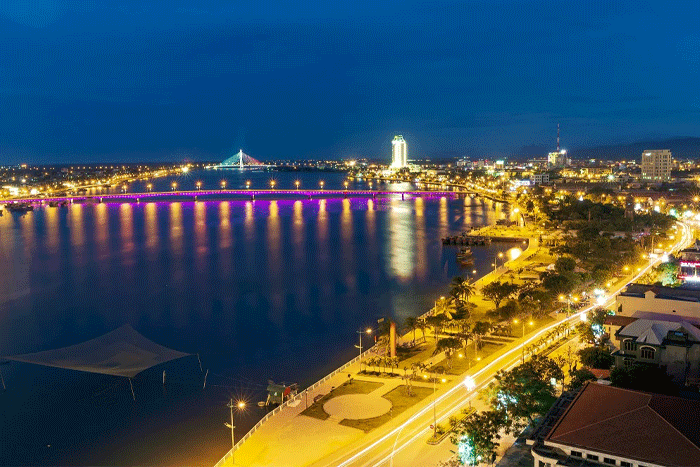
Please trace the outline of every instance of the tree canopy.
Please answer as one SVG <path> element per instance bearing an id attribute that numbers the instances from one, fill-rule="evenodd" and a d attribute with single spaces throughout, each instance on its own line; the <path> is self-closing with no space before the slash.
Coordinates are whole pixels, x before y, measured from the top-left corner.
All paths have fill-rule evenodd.
<path id="1" fill-rule="evenodd" d="M 481 291 L 483 296 L 494 303 L 497 308 L 499 307 L 501 302 L 518 291 L 519 287 L 514 284 L 506 282 L 494 281 L 484 286 Z"/>

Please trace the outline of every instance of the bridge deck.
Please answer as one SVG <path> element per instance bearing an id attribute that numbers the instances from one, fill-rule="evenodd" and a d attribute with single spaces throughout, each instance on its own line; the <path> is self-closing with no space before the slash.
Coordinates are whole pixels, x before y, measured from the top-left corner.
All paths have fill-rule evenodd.
<path id="1" fill-rule="evenodd" d="M 209 198 L 232 197 L 243 197 L 254 198 L 259 196 L 270 197 L 278 196 L 311 198 L 328 197 L 375 197 L 380 196 L 384 197 L 399 196 L 403 198 L 407 195 L 415 197 L 424 196 L 437 197 L 476 194 L 468 191 L 435 191 L 421 190 L 399 191 L 355 190 L 334 190 L 330 189 L 306 190 L 287 189 L 283 190 L 269 189 L 265 190 L 255 189 L 223 189 L 219 190 L 199 190 L 130 193 L 88 194 L 39 198 L 35 197 L 16 199 L 10 199 L 0 200 L 0 203 L 28 203 L 74 201 L 127 201 L 169 198 Z"/>

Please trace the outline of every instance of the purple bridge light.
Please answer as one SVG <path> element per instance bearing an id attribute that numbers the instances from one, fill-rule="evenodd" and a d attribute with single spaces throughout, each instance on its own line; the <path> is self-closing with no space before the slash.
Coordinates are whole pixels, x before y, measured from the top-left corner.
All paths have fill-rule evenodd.
<path id="1" fill-rule="evenodd" d="M 457 195 L 468 195 L 473 193 L 465 191 L 427 191 L 421 190 L 399 191 L 347 190 L 325 190 L 321 189 L 315 190 L 279 189 L 220 189 L 218 190 L 199 190 L 152 192 L 124 193 L 51 197 L 40 198 L 34 197 L 19 199 L 10 199 L 0 200 L 2 204 L 17 203 L 27 203 L 89 201 L 103 202 L 108 201 L 128 201 L 153 200 L 167 198 L 191 198 L 198 199 L 204 197 L 220 198 L 225 197 L 247 197 L 254 200 L 257 196 L 272 197 L 282 195 L 286 197 L 302 197 L 307 199 L 328 197 L 361 198 L 368 197 L 375 198 L 379 196 L 385 197 L 400 196 L 404 200 L 406 195 L 414 197 L 453 197 Z"/>

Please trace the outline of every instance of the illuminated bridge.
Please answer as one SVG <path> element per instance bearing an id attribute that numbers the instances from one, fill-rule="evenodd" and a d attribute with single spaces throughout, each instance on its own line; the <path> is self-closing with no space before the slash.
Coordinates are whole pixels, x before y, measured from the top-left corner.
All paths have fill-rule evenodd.
<path id="1" fill-rule="evenodd" d="M 81 195 L 54 197 L 14 199 L 0 200 L 0 203 L 29 203 L 72 202 L 145 202 L 163 200 L 244 199 L 254 200 L 258 198 L 271 199 L 303 199 L 344 198 L 374 198 L 381 197 L 385 198 L 400 197 L 404 200 L 406 196 L 413 197 L 455 197 L 459 195 L 475 195 L 475 193 L 466 191 L 433 191 L 421 190 L 399 191 L 351 190 L 333 190 L 319 189 L 315 190 L 283 189 L 220 189 L 216 190 L 199 190 L 152 192 Z"/>
<path id="2" fill-rule="evenodd" d="M 213 167 L 224 168 L 236 168 L 243 169 L 249 167 L 266 167 L 266 165 L 259 161 L 244 153 L 241 148 L 241 150 L 233 156 L 228 158 L 216 166 Z"/>

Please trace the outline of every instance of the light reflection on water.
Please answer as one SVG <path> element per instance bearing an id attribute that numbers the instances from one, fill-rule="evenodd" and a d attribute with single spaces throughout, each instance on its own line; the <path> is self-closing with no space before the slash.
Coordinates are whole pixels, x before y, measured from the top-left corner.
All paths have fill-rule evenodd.
<path id="1" fill-rule="evenodd" d="M 472 225 L 494 222 L 495 211 L 480 199 L 386 199 L 270 200 L 74 205 L 63 208 L 43 207 L 22 216 L 4 214 L 0 221 L 0 356 L 48 349 L 81 342 L 127 323 L 157 342 L 179 350 L 199 353 L 212 375 L 204 392 L 199 382 L 178 399 L 166 390 L 151 407 L 145 396 L 135 404 L 112 379 L 103 380 L 106 393 L 96 386 L 99 377 L 14 364 L 2 369 L 11 388 L 0 400 L 6 417 L 0 421 L 0 430 L 9 435 L 0 444 L 16 438 L 37 440 L 28 446 L 0 445 L 0 463 L 60 464 L 76 458 L 82 463 L 151 464 L 214 462 L 225 452 L 230 439 L 220 428 L 223 401 L 242 388 L 216 389 L 231 382 L 214 374 L 264 385 L 268 378 L 309 384 L 354 354 L 355 330 L 374 324 L 378 318 L 392 314 L 398 322 L 426 310 L 458 270 L 453 249 L 443 248 L 439 238 Z M 154 443 L 158 452 L 144 448 L 140 459 L 126 456 L 124 447 L 136 442 L 133 425 L 156 437 L 187 439 L 186 443 Z M 478 268 L 486 269 L 493 252 L 510 245 L 495 246 L 474 253 Z M 57 422 L 76 436 L 59 439 L 48 427 Z M 237 424 L 241 434 L 256 421 L 253 416 Z M 52 381 L 51 392 L 37 396 L 42 381 Z M 40 448 L 48 443 L 58 447 L 49 452 Z M 70 393 L 84 391 L 82 399 Z M 89 410 L 80 404 L 91 400 Z"/>

